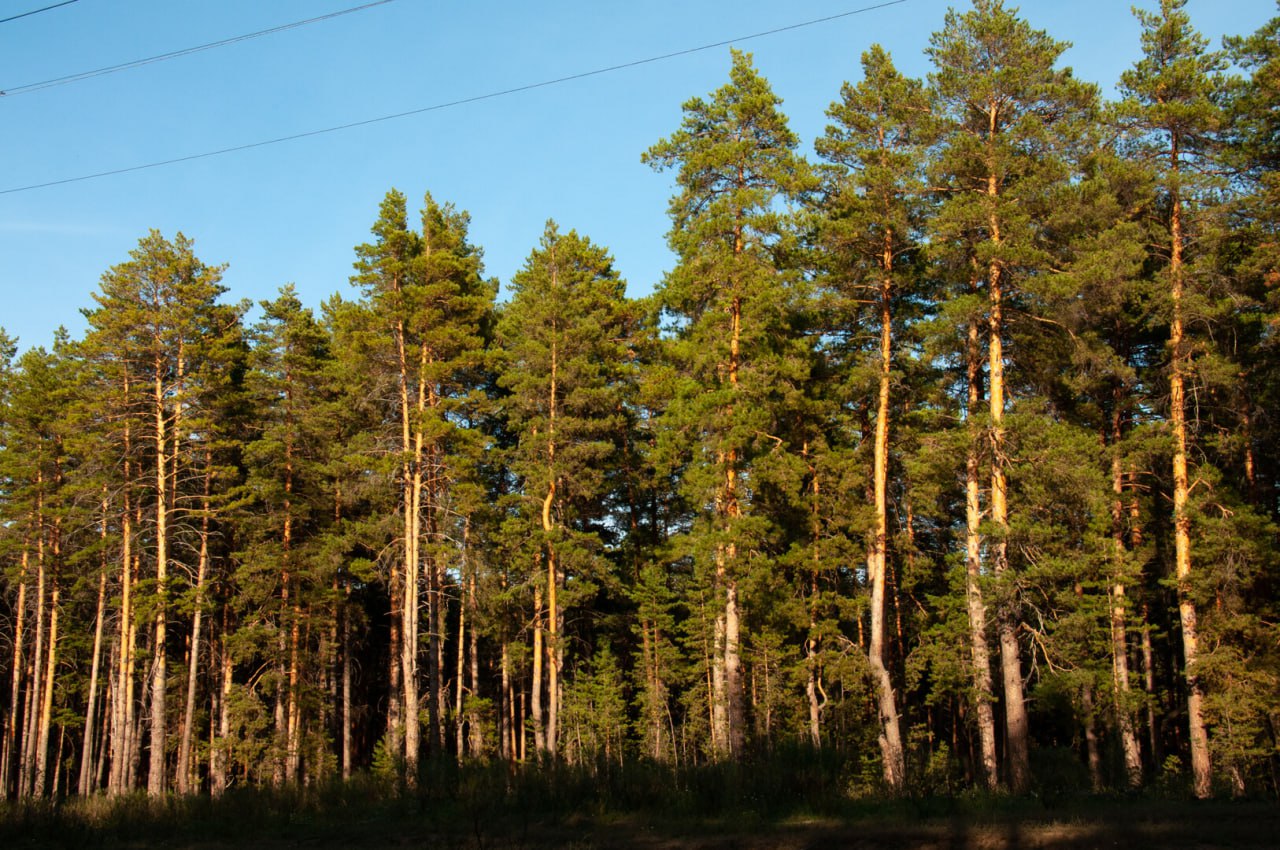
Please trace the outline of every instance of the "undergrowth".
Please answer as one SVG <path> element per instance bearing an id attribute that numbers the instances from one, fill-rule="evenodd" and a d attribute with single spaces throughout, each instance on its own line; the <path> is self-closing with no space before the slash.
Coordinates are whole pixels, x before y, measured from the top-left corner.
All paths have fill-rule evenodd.
<path id="1" fill-rule="evenodd" d="M 150 797 L 141 795 L 0 803 L 0 846 L 128 847 L 211 842 L 237 844 L 308 840 L 361 843 L 410 834 L 451 846 L 486 847 L 486 835 L 520 836 L 532 829 L 572 828 L 578 824 L 642 824 L 684 834 L 812 822 L 894 825 L 944 819 L 981 823 L 1040 818 L 1087 820 L 1132 816 L 1156 818 L 1178 813 L 1185 803 L 1157 788 L 1143 797 L 1070 794 L 1056 787 L 1022 798 L 971 790 L 939 795 L 929 787 L 893 797 L 868 781 L 858 765 L 832 752 L 799 748 L 776 750 L 737 762 L 683 767 L 638 760 L 571 765 L 559 762 L 532 764 L 426 762 L 415 782 L 363 773 L 351 779 L 304 787 L 234 787 L 217 799 L 206 795 Z"/>

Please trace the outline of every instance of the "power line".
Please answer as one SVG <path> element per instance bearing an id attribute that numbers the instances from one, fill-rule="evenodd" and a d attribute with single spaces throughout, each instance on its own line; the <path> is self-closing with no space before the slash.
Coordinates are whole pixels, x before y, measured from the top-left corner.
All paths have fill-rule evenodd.
<path id="1" fill-rule="evenodd" d="M 62 7 L 80 1 L 78 0 L 65 0 L 61 2 L 6 18 L 0 19 L 0 24 L 9 22 L 48 11 Z"/>
<path id="2" fill-rule="evenodd" d="M 27 93 L 135 68 L 249 40 L 328 20 L 389 3 L 395 0 L 377 0 L 362 5 L 311 18 L 221 40 L 169 52 L 141 59 L 37 82 L 0 89 L 0 96 L 10 96 Z"/>
<path id="3" fill-rule="evenodd" d="M 497 98 L 663 61 L 785 32 L 830 22 L 856 15 L 905 3 L 908 0 L 888 0 L 881 3 L 837 14 L 659 55 L 543 81 L 344 124 L 138 165 L 40 183 L 0 190 L 0 195 L 16 193 L 156 168 L 313 137 Z"/>

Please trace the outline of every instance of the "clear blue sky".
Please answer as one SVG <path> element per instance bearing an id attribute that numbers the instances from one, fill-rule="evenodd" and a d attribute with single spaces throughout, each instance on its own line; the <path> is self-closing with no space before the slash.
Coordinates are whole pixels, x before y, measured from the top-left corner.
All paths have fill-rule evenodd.
<path id="1" fill-rule="evenodd" d="M 391 186 L 407 193 L 415 214 L 425 190 L 472 213 L 472 239 L 485 249 L 487 273 L 507 282 L 535 245 L 549 216 L 611 249 L 633 295 L 649 292 L 672 262 L 664 242 L 673 176 L 640 165 L 641 152 L 679 126 L 681 102 L 722 86 L 730 66 L 726 47 L 591 78 L 309 139 L 156 169 L 0 196 L 0 323 L 25 346 L 47 345 L 60 324 L 78 336 L 99 277 L 152 228 L 192 237 L 202 260 L 227 264 L 228 299 L 265 299 L 289 281 L 312 307 L 336 291 L 354 298 L 349 282 L 354 245 L 366 241 L 381 198 Z M 142 164 L 428 106 L 680 50 L 856 9 L 875 0 L 645 0 L 508 0 L 396 0 L 375 8 L 231 46 L 46 90 L 0 97 L 0 190 Z M 0 90 L 201 44 L 361 5 L 361 0 L 84 0 L 0 26 Z M 967 9 L 967 0 L 906 0 L 901 4 L 825 24 L 741 42 L 778 93 L 807 154 L 842 81 L 858 78 L 860 53 L 875 41 L 886 46 L 906 73 L 927 74 L 923 51 L 949 5 Z M 1138 29 L 1125 0 L 1026 0 L 1018 5 L 1029 22 L 1074 45 L 1064 59 L 1078 75 L 1110 89 L 1138 55 Z M 1189 0 L 1194 22 L 1217 46 L 1222 35 L 1250 33 L 1278 11 L 1272 0 Z M 54 0 L 0 0 L 0 19 L 51 4 Z"/>

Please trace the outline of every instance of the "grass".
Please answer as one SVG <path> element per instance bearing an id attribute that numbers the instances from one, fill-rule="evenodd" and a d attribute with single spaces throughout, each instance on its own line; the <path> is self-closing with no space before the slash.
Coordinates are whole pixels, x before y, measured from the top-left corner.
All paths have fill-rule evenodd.
<path id="1" fill-rule="evenodd" d="M 416 786 L 366 775 L 316 788 L 235 788 L 220 798 L 170 796 L 155 800 L 140 795 L 0 804 L 0 847 L 198 848 L 205 850 L 245 847 L 375 848 L 390 847 L 507 848 L 645 848 L 649 850 L 868 847 L 979 850 L 1106 847 L 1271 848 L 1280 836 L 1280 807 L 1270 801 L 1196 803 L 1175 797 L 1086 795 L 1062 791 L 1021 798 L 973 792 L 895 797 L 873 793 L 837 755 L 797 750 L 735 764 L 711 765 L 682 770 L 647 762 L 585 766 L 433 763 L 425 767 Z"/>

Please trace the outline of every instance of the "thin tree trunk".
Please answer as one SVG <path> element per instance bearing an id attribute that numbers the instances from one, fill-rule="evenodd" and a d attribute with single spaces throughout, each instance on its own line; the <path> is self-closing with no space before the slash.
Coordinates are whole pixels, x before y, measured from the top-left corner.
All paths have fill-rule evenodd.
<path id="1" fill-rule="evenodd" d="M 351 629 L 350 622 L 350 599 L 351 587 L 348 581 L 345 591 L 348 605 L 344 608 L 342 619 L 342 727 L 341 735 L 342 749 L 342 774 L 344 781 L 349 779 L 353 770 L 352 753 L 352 665 Z"/>
<path id="2" fill-rule="evenodd" d="M 548 569 L 548 595 L 547 616 L 548 628 L 546 648 L 547 653 L 548 704 L 546 716 L 546 727 L 544 731 L 544 746 L 548 753 L 553 756 L 557 753 L 558 733 L 559 671 L 560 662 L 559 624 L 560 616 L 557 604 L 557 589 L 558 579 L 554 549 L 548 545 L 547 557 Z"/>
<path id="3" fill-rule="evenodd" d="M 737 563 L 737 545 L 731 534 L 729 541 L 725 546 L 724 603 L 724 685 L 727 720 L 727 754 L 734 758 L 742 753 L 745 728 L 744 698 L 741 677 L 739 593 Z M 730 352 L 728 375 L 735 399 L 738 391 L 741 354 L 742 318 L 742 299 L 735 295 L 732 302 Z M 731 448 L 727 451 L 724 513 L 730 524 L 742 517 L 742 511 L 737 488 L 738 483 L 739 461 L 736 449 Z M 741 255 L 745 249 L 741 227 L 735 227 L 735 255 Z"/>
<path id="4" fill-rule="evenodd" d="M 104 561 L 100 567 L 89 690 L 86 709 L 78 785 L 79 796 L 86 797 L 93 791 L 94 736 L 98 702 L 98 688 L 105 615 L 106 589 L 106 566 L 104 553 Z M 105 501 L 102 506 L 103 513 L 102 540 L 106 538 L 106 515 L 107 505 Z"/>
<path id="5" fill-rule="evenodd" d="M 287 656 L 283 652 L 280 661 L 282 677 L 276 693 L 283 691 L 283 706 L 278 701 L 277 722 L 277 735 L 284 743 L 282 781 L 290 784 L 298 782 L 300 763 L 300 732 L 301 726 L 299 696 L 299 635 L 301 615 L 300 590 L 292 560 L 294 519 L 293 500 L 295 471 L 294 462 L 294 447 L 291 435 L 285 438 L 285 490 L 283 504 L 282 567 L 281 585 L 282 591 L 282 614 L 287 623 L 287 629 L 281 629 L 280 648 L 285 651 L 287 634 Z M 287 417 L 292 420 L 292 376 L 286 371 L 286 404 L 289 409 Z"/>
<path id="6" fill-rule="evenodd" d="M 546 554 L 548 601 L 547 619 L 548 627 L 546 647 L 548 665 L 548 707 L 544 737 L 545 748 L 553 757 L 556 753 L 558 740 L 559 676 L 559 615 L 557 594 L 559 581 L 553 517 L 556 496 L 558 471 L 556 466 L 558 397 L 558 339 L 555 335 L 560 329 L 553 322 L 548 393 L 547 452 L 546 462 L 547 492 L 541 506 L 541 520 Z M 558 286 L 558 269 L 553 256 L 552 273 L 552 290 Z"/>
<path id="7" fill-rule="evenodd" d="M 233 681 L 233 668 L 231 656 L 226 644 L 229 628 L 228 606 L 224 605 L 223 609 L 219 661 L 219 680 L 220 696 L 218 702 L 218 740 L 210 755 L 210 780 L 211 792 L 215 797 L 223 795 L 229 784 L 230 772 L 228 747 L 230 743 L 230 697 Z"/>
<path id="8" fill-rule="evenodd" d="M 816 750 L 822 747 L 821 726 L 823 704 L 819 697 L 822 692 L 820 661 L 821 638 L 818 632 L 819 580 L 822 569 L 820 542 L 822 529 L 821 506 L 821 486 L 816 464 L 810 457 L 809 446 L 807 440 L 802 447 L 802 453 L 809 463 L 809 472 L 812 479 L 811 489 L 810 530 L 812 554 L 812 569 L 809 588 L 809 622 L 808 635 L 804 644 L 807 676 L 806 683 L 810 743 Z"/>
<path id="9" fill-rule="evenodd" d="M 212 471 L 210 458 L 206 456 L 206 470 L 205 475 L 194 609 L 183 723 L 179 747 L 176 780 L 178 793 L 184 794 L 190 793 L 196 788 L 193 782 L 195 771 L 192 760 L 194 721 L 202 631 L 205 588 L 208 570 L 209 554 L 209 519 Z"/>
<path id="10" fill-rule="evenodd" d="M 1116 562 L 1115 578 L 1112 583 L 1109 596 L 1113 691 L 1118 728 L 1125 767 L 1126 783 L 1129 788 L 1136 789 L 1142 785 L 1142 770 L 1141 757 L 1133 720 L 1129 670 L 1124 572 L 1123 568 L 1127 554 L 1124 523 L 1124 477 L 1119 445 L 1122 419 L 1119 406 L 1120 392 L 1117 388 L 1112 421 L 1112 486 L 1113 490 L 1112 519 L 1113 548 Z"/>
<path id="11" fill-rule="evenodd" d="M 23 755 L 20 777 L 19 797 L 28 797 L 36 792 L 35 779 L 41 699 L 43 689 L 43 681 L 41 665 L 45 655 L 46 628 L 45 607 L 47 573 L 45 551 L 45 537 L 43 513 L 43 482 L 41 473 L 37 470 L 36 533 L 37 592 L 35 602 L 36 620 L 34 649 L 30 665 L 29 686 L 24 716 Z"/>
<path id="12" fill-rule="evenodd" d="M 1004 407 L 1003 308 L 1003 266 L 994 260 L 988 270 L 989 324 L 988 352 L 989 390 L 988 394 L 991 436 L 991 519 L 996 529 L 996 538 L 989 543 L 993 558 L 993 571 L 998 580 L 1007 575 L 1009 566 L 1007 537 L 1009 529 L 1004 449 Z M 1021 668 L 1021 652 L 1018 639 L 1018 618 L 1016 592 L 1007 580 L 1001 583 L 996 617 L 1000 648 L 1006 729 L 1006 753 L 1009 765 L 1009 787 L 1014 794 L 1025 794 L 1030 790 L 1029 733 Z M 993 213 L 990 223 L 992 244 L 999 246 L 1002 242 L 998 220 Z M 992 173 L 988 178 L 988 193 L 993 199 L 997 192 L 997 177 Z"/>
<path id="13" fill-rule="evenodd" d="M 141 768 L 143 710 L 145 706 L 140 704 L 140 697 L 147 691 L 136 666 L 139 650 L 139 630 L 142 625 L 142 618 L 136 615 L 136 601 L 135 616 L 131 617 L 129 637 L 130 662 L 126 708 L 126 739 L 128 750 L 125 772 L 124 790 L 128 791 L 138 787 Z M 140 547 L 136 547 L 133 556 L 132 577 L 135 587 L 142 573 L 143 554 Z M 140 499 L 136 501 L 133 527 L 143 528 L 143 507 Z"/>
<path id="14" fill-rule="evenodd" d="M 1095 793 L 1100 792 L 1104 786 L 1096 707 L 1094 681 L 1086 679 L 1081 690 L 1081 698 L 1086 749 L 1086 759 L 1089 771 L 1091 788 Z M 1083 600 L 1084 592 L 1083 584 L 1077 580 L 1074 590 L 1078 600 Z"/>
<path id="15" fill-rule="evenodd" d="M 534 748 L 539 753 L 545 750 L 545 744 L 542 703 L 543 659 L 543 620 L 542 591 L 540 587 L 534 586 L 534 625 L 532 655 L 531 703 L 530 710 L 533 727 Z M 522 742 L 522 752 L 524 747 Z"/>
<path id="16" fill-rule="evenodd" d="M 1172 310 L 1170 337 L 1171 358 L 1170 379 L 1170 415 L 1174 441 L 1172 465 L 1173 484 L 1175 563 L 1187 690 L 1187 711 L 1194 792 L 1199 799 L 1208 798 L 1212 793 L 1212 777 L 1208 737 L 1203 712 L 1203 689 L 1197 672 L 1198 648 L 1197 610 L 1191 594 L 1191 555 L 1190 518 L 1187 507 L 1189 492 L 1187 461 L 1188 441 L 1186 422 L 1185 384 L 1187 360 L 1184 342 L 1183 311 L 1184 270 L 1183 265 L 1184 242 L 1181 198 L 1176 189 L 1172 194 L 1170 227 L 1171 243 L 1170 267 Z M 1172 141 L 1171 158 L 1172 171 L 1176 180 L 1179 164 L 1179 139 L 1175 133 Z"/>
<path id="17" fill-rule="evenodd" d="M 113 672 L 114 678 L 110 748 L 112 754 L 111 767 L 108 780 L 108 793 L 112 795 L 122 794 L 125 790 L 126 770 L 129 748 L 128 742 L 129 712 L 128 700 L 129 688 L 126 683 L 132 678 L 133 668 L 132 644 L 130 640 L 133 609 L 131 581 L 132 559 L 132 510 L 130 502 L 131 466 L 129 459 L 131 449 L 130 428 L 126 420 L 123 432 L 124 454 L 121 523 L 121 598 L 118 627 L 116 668 Z M 128 382 L 126 378 L 125 387 L 127 400 Z"/>
<path id="18" fill-rule="evenodd" d="M 898 715 L 891 677 L 885 662 L 885 603 L 888 526 L 887 502 L 888 454 L 892 352 L 891 343 L 892 234 L 886 230 L 881 261 L 883 276 L 880 288 L 880 364 L 877 422 L 875 434 L 873 480 L 875 525 L 867 557 L 868 578 L 871 584 L 871 625 L 869 660 L 877 691 L 880 726 L 879 744 L 882 757 L 884 782 L 894 792 L 902 791 L 905 781 L 905 759 Z"/>
<path id="19" fill-rule="evenodd" d="M 99 790 L 106 787 L 107 777 L 109 742 L 112 718 L 110 708 L 114 702 L 113 680 L 110 673 L 116 663 L 115 658 L 118 654 L 118 647 L 113 639 L 108 655 L 108 674 L 106 678 L 105 691 L 102 702 L 109 710 L 100 712 L 101 718 L 99 722 L 94 771 L 91 783 L 92 789 Z"/>
<path id="20" fill-rule="evenodd" d="M 515 742 L 514 702 L 511 682 L 508 644 L 504 641 L 501 647 L 500 661 L 501 685 L 502 696 L 500 707 L 499 731 L 500 735 L 500 755 L 510 762 L 514 762 L 517 757 L 517 748 Z"/>
<path id="21" fill-rule="evenodd" d="M 154 365 L 154 404 L 156 467 L 155 541 L 156 545 L 156 609 L 153 623 L 154 645 L 151 686 L 150 746 L 147 791 L 151 797 L 161 796 L 166 789 L 165 764 L 167 737 L 166 700 L 167 684 L 166 630 L 167 626 L 169 537 L 169 476 L 167 448 L 169 434 L 163 380 L 164 368 L 158 357 Z"/>
<path id="22" fill-rule="evenodd" d="M 981 538 L 979 530 L 981 521 L 979 472 L 980 464 L 980 445 L 976 428 L 971 425 L 966 465 L 966 593 L 970 630 L 970 650 L 973 669 L 975 709 L 979 734 L 981 762 L 983 778 L 988 789 L 994 790 L 998 784 L 998 768 L 996 754 L 989 644 L 986 629 L 986 610 L 981 584 Z M 967 342 L 967 416 L 972 420 L 981 396 L 981 370 L 977 322 L 969 324 Z"/>
<path id="23" fill-rule="evenodd" d="M 400 373 L 404 531 L 403 593 L 401 603 L 402 642 L 400 646 L 400 671 L 403 705 L 403 753 L 406 780 L 412 785 L 416 783 L 420 753 L 420 740 L 418 662 L 420 590 L 420 548 L 422 477 L 421 461 L 423 436 L 420 429 L 413 426 L 414 417 L 410 407 L 410 375 L 403 322 L 397 324 L 397 345 Z"/>
<path id="24" fill-rule="evenodd" d="M 473 566 L 469 579 L 468 604 L 471 614 L 472 626 L 469 635 L 469 688 L 471 699 L 468 710 L 471 755 L 476 758 L 484 757 L 484 737 L 479 706 L 477 702 L 480 692 L 480 668 L 477 612 L 478 608 L 476 571 Z M 468 519 L 464 532 L 464 539 L 469 540 L 470 519 Z"/>
<path id="25" fill-rule="evenodd" d="M 11 671 L 11 692 L 6 720 L 2 763 L 0 767 L 0 795 L 8 797 L 13 787 L 14 769 L 21 760 L 18 756 L 19 739 L 18 726 L 21 715 L 20 707 L 22 675 L 24 664 L 23 652 L 27 603 L 27 578 L 29 562 L 29 539 L 24 537 L 20 559 L 15 624 L 13 639 L 13 657 Z"/>
<path id="26" fill-rule="evenodd" d="M 54 578 L 50 599 L 47 657 L 46 666 L 43 678 L 43 692 L 40 703 L 38 740 L 37 744 L 33 791 L 35 796 L 43 796 L 47 793 L 56 793 L 56 781 L 50 786 L 48 779 L 48 754 L 51 728 L 53 701 L 57 663 L 60 587 Z"/>
<path id="27" fill-rule="evenodd" d="M 454 722 L 455 746 L 455 754 L 459 764 L 465 759 L 467 742 L 464 736 L 466 720 L 463 710 L 465 687 L 464 669 L 466 664 L 467 606 L 464 599 L 460 603 L 459 608 L 456 655 L 456 668 L 457 672 L 456 683 Z M 460 577 L 460 591 L 465 590 L 466 576 L 464 567 L 464 575 Z"/>

